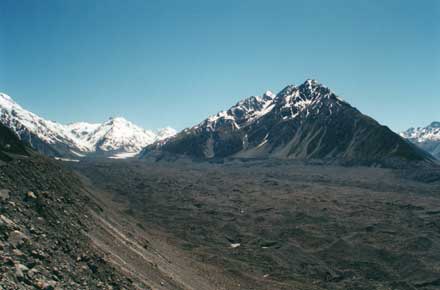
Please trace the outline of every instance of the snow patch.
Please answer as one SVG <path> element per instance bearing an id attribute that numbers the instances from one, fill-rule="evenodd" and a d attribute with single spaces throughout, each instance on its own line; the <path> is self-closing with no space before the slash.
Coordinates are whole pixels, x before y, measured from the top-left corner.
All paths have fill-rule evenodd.
<path id="1" fill-rule="evenodd" d="M 66 162 L 80 162 L 80 160 L 76 159 L 62 158 L 58 157 L 54 157 L 55 160 Z"/>
<path id="2" fill-rule="evenodd" d="M 119 153 L 109 157 L 109 158 L 114 159 L 125 159 L 134 157 L 140 152 L 126 152 L 122 153 Z"/>

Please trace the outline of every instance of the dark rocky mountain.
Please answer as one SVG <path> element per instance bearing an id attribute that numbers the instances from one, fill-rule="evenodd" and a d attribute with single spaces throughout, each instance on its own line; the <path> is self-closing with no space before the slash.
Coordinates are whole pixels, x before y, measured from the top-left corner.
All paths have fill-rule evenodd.
<path id="1" fill-rule="evenodd" d="M 12 160 L 11 155 L 20 155 L 27 156 L 29 150 L 17 137 L 13 131 L 1 124 L 0 125 L 0 160 L 4 161 L 8 161 Z"/>
<path id="2" fill-rule="evenodd" d="M 268 158 L 336 161 L 351 164 L 379 164 L 393 166 L 410 161 L 432 162 L 433 157 L 416 147 L 373 119 L 363 114 L 339 97 L 328 88 L 313 80 L 309 80 L 298 86 L 289 85 L 275 95 L 269 92 L 260 97 L 249 97 L 227 110 L 210 117 L 194 127 L 184 130 L 172 138 L 150 145 L 142 152 L 141 157 L 169 154 L 183 155 L 198 159 L 209 159 L 229 157 L 240 158 Z"/>
<path id="3" fill-rule="evenodd" d="M 401 136 L 409 140 L 424 150 L 430 153 L 439 160 L 440 158 L 440 122 L 432 122 L 431 124 L 425 127 L 411 128 L 401 133 Z"/>

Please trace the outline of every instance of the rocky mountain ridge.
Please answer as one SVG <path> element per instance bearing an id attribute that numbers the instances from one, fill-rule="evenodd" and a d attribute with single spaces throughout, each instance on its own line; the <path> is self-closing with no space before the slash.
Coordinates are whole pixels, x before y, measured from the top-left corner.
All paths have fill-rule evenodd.
<path id="1" fill-rule="evenodd" d="M 44 290 L 69 289 L 133 289 L 131 280 L 123 275 L 104 259 L 102 253 L 92 248 L 86 233 L 93 225 L 93 221 L 87 217 L 88 209 L 94 206 L 76 177 L 54 161 L 39 155 L 21 143 L 14 132 L 0 124 L 0 249 L 0 289 L 9 290 L 40 289 Z"/>
<path id="2" fill-rule="evenodd" d="M 146 147 L 141 156 L 145 157 L 164 154 L 171 154 L 187 156 L 198 159 L 233 158 L 269 158 L 315 160 L 337 160 L 350 164 L 387 164 L 392 166 L 396 163 L 411 161 L 431 162 L 433 157 L 419 149 L 373 119 L 361 113 L 328 88 L 314 80 L 308 80 L 298 86 L 288 85 L 276 95 L 268 91 L 262 96 L 255 96 L 245 99 L 229 109 L 208 118 L 192 128 L 188 128 L 163 142 L 157 142 Z"/>

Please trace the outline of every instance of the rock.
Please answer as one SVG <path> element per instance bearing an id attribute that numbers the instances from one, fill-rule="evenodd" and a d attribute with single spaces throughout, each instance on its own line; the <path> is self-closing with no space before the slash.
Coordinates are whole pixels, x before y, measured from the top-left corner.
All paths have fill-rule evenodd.
<path id="1" fill-rule="evenodd" d="M 37 196 L 33 193 L 35 192 L 29 191 L 28 191 L 26 195 L 27 197 L 28 198 L 33 199 L 37 199 Z"/>
<path id="2" fill-rule="evenodd" d="M 21 280 L 24 279 L 24 273 L 28 271 L 29 270 L 25 265 L 19 264 L 15 264 L 15 274 L 17 278 L 17 279 Z"/>
<path id="3" fill-rule="evenodd" d="M 48 290 L 54 290 L 57 284 L 57 282 L 53 281 L 49 281 L 47 282 L 42 280 L 38 280 L 37 282 L 36 280 L 35 286 L 37 289 Z"/>
<path id="4" fill-rule="evenodd" d="M 32 234 L 36 234 L 37 235 L 41 233 L 37 230 L 37 229 L 32 226 L 31 227 L 29 230 L 30 233 Z"/>
<path id="5" fill-rule="evenodd" d="M 88 263 L 88 266 L 90 270 L 94 273 L 97 273 L 98 269 L 98 266 L 92 263 Z"/>
<path id="6" fill-rule="evenodd" d="M 101 288 L 105 285 L 104 284 L 102 281 L 99 281 L 96 286 Z"/>
<path id="7" fill-rule="evenodd" d="M 10 190 L 6 189 L 1 189 L 0 192 L 0 201 L 5 201 L 9 199 L 10 197 Z"/>
<path id="8" fill-rule="evenodd" d="M 12 231 L 9 236 L 8 241 L 12 246 L 16 247 L 22 245 L 25 241 L 29 239 L 25 234 L 17 230 L 13 231 Z"/>
<path id="9" fill-rule="evenodd" d="M 11 220 L 3 215 L 0 215 L 0 226 L 2 222 L 5 226 L 10 227 L 16 226 L 15 225 L 15 223 Z"/>
<path id="10" fill-rule="evenodd" d="M 43 289 L 44 285 L 45 282 L 41 280 L 37 280 L 34 285 L 37 289 Z"/>
<path id="11" fill-rule="evenodd" d="M 31 253 L 32 256 L 39 259 L 44 259 L 48 256 L 42 251 L 32 250 Z"/>
<path id="12" fill-rule="evenodd" d="M 39 273 L 39 272 L 36 268 L 32 268 L 34 269 L 30 269 L 27 273 L 27 276 L 32 279 L 35 275 Z"/>
<path id="13" fill-rule="evenodd" d="M 57 267 L 53 267 L 52 271 L 54 275 L 58 276 L 56 277 L 61 277 L 62 276 L 60 271 Z"/>
<path id="14" fill-rule="evenodd" d="M 26 262 L 25 265 L 29 268 L 34 268 L 39 262 L 39 261 L 32 258 L 33 257 L 28 257 Z"/>
<path id="15" fill-rule="evenodd" d="M 20 257 L 24 256 L 24 253 L 18 249 L 13 249 L 13 251 L 12 251 L 15 256 Z"/>
<path id="16" fill-rule="evenodd" d="M 15 265 L 13 260 L 9 257 L 2 257 L 2 261 L 0 261 L 4 264 L 3 265 L 10 267 L 14 266 Z"/>

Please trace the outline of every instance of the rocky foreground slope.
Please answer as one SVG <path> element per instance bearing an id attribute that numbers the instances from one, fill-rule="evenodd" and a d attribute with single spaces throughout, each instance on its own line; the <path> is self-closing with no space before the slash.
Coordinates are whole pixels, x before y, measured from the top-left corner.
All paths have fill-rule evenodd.
<path id="1" fill-rule="evenodd" d="M 78 179 L 54 162 L 35 154 L 20 143 L 13 133 L 0 125 L 0 160 L 0 290 L 25 289 L 132 289 L 132 281 L 118 272 L 114 267 L 104 260 L 104 254 L 91 247 L 86 233 L 94 225 L 87 210 L 92 205 L 86 196 Z"/>
<path id="2" fill-rule="evenodd" d="M 132 220 L 129 213 L 121 203 L 114 204 L 112 196 L 97 190 L 84 178 L 66 168 L 66 163 L 41 156 L 23 144 L 10 129 L 0 125 L 0 290 L 42 289 L 47 290 L 94 290 L 98 289 L 109 290 L 123 289 L 128 290 L 217 290 L 216 284 L 210 282 L 208 277 L 218 277 L 216 281 L 227 281 L 218 268 L 203 266 L 169 243 L 170 236 L 159 231 L 147 231 L 140 221 Z"/>
<path id="3" fill-rule="evenodd" d="M 105 160 L 71 163 L 77 170 L 88 177 L 98 187 L 113 194 L 113 199 L 128 209 L 123 209 L 147 229 L 158 227 L 172 235 L 168 238 L 190 255 L 192 263 L 199 262 L 223 271 L 210 270 L 206 275 L 214 289 L 231 290 L 414 290 L 439 290 L 440 283 L 440 179 L 418 182 L 404 178 L 406 171 L 367 167 L 346 167 L 330 165 L 305 165 L 295 160 L 233 160 L 219 163 L 175 161 L 171 162 L 122 161 L 112 162 Z M 236 283 L 224 283 L 229 277 Z M 194 289 L 207 290 L 206 286 Z"/>

